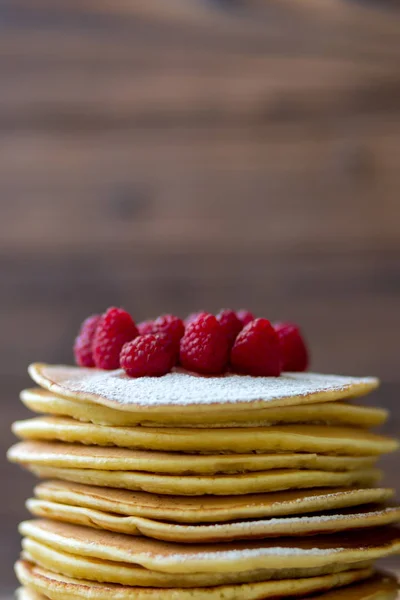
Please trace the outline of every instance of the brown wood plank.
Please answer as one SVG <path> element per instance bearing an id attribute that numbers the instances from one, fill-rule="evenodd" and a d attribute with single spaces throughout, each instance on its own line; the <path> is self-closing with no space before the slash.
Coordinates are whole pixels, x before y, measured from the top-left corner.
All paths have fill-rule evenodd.
<path id="1" fill-rule="evenodd" d="M 133 140 L 125 135 L 62 137 L 26 135 L 19 137 L 3 135 L 3 160 L 1 187 L 4 196 L 9 198 L 3 217 L 3 230 L 0 245 L 4 250 L 21 247 L 68 249 L 72 230 L 74 242 L 83 250 L 96 250 L 105 238 L 118 247 L 145 248 L 150 252 L 176 250 L 185 243 L 185 248 L 208 254 L 229 249 L 233 253 L 254 252 L 291 253 L 297 248 L 327 252 L 362 251 L 363 246 L 383 251 L 398 247 L 399 205 L 396 198 L 400 175 L 396 130 L 390 132 L 374 131 L 369 134 L 337 133 L 321 139 L 274 140 L 230 135 L 227 139 L 215 138 L 211 143 L 206 134 L 174 134 L 174 144 L 169 133 L 152 136 L 144 133 Z M 232 246 L 232 239 L 240 237 L 240 247 Z"/>
<path id="2" fill-rule="evenodd" d="M 308 123 L 326 119 L 338 121 L 346 116 L 398 111 L 400 91 L 397 63 L 380 63 L 356 60 L 350 55 L 312 58 L 308 55 L 278 54 L 273 56 L 249 55 L 238 48 L 234 53 L 221 52 L 216 57 L 213 49 L 188 49 L 182 55 L 182 43 L 164 47 L 160 63 L 160 47 L 156 45 L 148 50 L 143 40 L 115 40 L 115 36 L 89 34 L 83 44 L 80 36 L 63 32 L 52 40 L 52 34 L 36 33 L 28 41 L 23 36 L 3 36 L 0 42 L 4 83 L 0 104 L 0 127 L 17 127 L 41 124 L 60 128 L 64 118 L 70 128 L 94 124 L 99 128 L 120 123 L 124 126 L 190 123 L 194 125 L 248 123 L 253 124 L 292 121 Z M 10 58 L 15 66 L 13 70 L 8 69 Z"/>

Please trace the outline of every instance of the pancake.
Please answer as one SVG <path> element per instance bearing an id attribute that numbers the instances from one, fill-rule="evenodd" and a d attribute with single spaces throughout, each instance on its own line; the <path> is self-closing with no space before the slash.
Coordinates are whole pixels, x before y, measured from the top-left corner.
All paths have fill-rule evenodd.
<path id="1" fill-rule="evenodd" d="M 177 451 L 189 453 L 210 453 L 229 452 L 233 453 L 264 452 L 306 452 L 322 454 L 334 454 L 354 456 L 376 456 L 396 450 L 399 445 L 396 440 L 358 428 L 335 427 L 320 425 L 288 425 L 246 428 L 212 429 L 125 427 L 112 427 L 80 422 L 69 418 L 57 417 L 39 417 L 13 423 L 13 431 L 19 438 L 46 441 L 60 441 L 105 446 L 115 446 L 134 449 L 164 451 Z"/>
<path id="2" fill-rule="evenodd" d="M 30 376 L 39 386 L 59 396 L 129 412 L 134 415 L 138 422 L 161 422 L 167 424 L 175 421 L 199 424 L 212 421 L 222 423 L 239 421 L 259 422 L 258 412 L 270 407 L 327 402 L 351 398 L 368 394 L 380 384 L 376 378 L 356 378 L 308 373 L 286 373 L 278 377 L 254 377 L 229 373 L 218 376 L 204 376 L 177 369 L 162 377 L 129 378 L 122 370 L 112 371 L 36 363 L 29 367 Z"/>
<path id="3" fill-rule="evenodd" d="M 386 420 L 388 415 L 387 410 L 356 405 L 346 402 L 335 402 L 269 408 L 257 412 L 257 423 L 239 422 L 240 414 L 235 417 L 235 422 L 229 423 L 216 423 L 213 416 L 202 415 L 203 427 L 211 428 L 221 426 L 253 426 L 293 423 L 320 423 L 334 425 L 347 425 L 367 428 L 382 425 Z M 126 412 L 91 403 L 64 398 L 40 388 L 33 388 L 21 391 L 20 397 L 25 406 L 34 412 L 56 416 L 67 416 L 78 420 L 101 425 L 120 426 L 131 426 L 138 425 L 138 418 L 130 412 Z M 178 414 L 174 420 L 174 425 L 187 426 L 194 426 L 189 423 L 181 423 Z M 154 426 L 165 427 L 165 423 L 150 423 Z M 142 421 L 142 426 L 148 423 Z"/>
<path id="4" fill-rule="evenodd" d="M 38 465 L 25 464 L 24 467 L 40 478 L 52 478 L 86 484 L 138 491 L 144 491 L 157 494 L 194 496 L 201 495 L 232 495 L 258 493 L 294 489 L 302 489 L 320 487 L 331 487 L 361 485 L 370 485 L 380 480 L 381 472 L 377 469 L 368 469 L 340 472 L 286 469 L 254 472 L 250 473 L 188 476 L 157 474 L 135 471 L 107 471 L 88 469 L 61 468 Z"/>
<path id="5" fill-rule="evenodd" d="M 216 585 L 239 584 L 284 579 L 296 579 L 306 577 L 312 577 L 351 570 L 355 568 L 371 568 L 371 564 L 367 562 L 359 563 L 355 566 L 351 565 L 337 565 L 325 567 L 295 569 L 259 569 L 255 571 L 212 573 L 191 573 L 187 574 L 171 573 L 163 573 L 151 570 L 132 564 L 78 556 L 58 550 L 37 542 L 28 538 L 24 538 L 22 557 L 32 563 L 56 573 L 80 579 L 84 579 L 92 581 L 142 587 L 173 588 L 178 587 L 185 588 L 212 587 Z"/>
<path id="6" fill-rule="evenodd" d="M 372 573 L 370 569 L 355 569 L 355 570 L 321 576 L 290 580 L 270 581 L 239 585 L 227 585 L 208 588 L 193 588 L 189 589 L 175 588 L 162 590 L 163 600 L 231 600 L 260 600 L 264 599 L 291 596 L 306 596 L 310 594 L 349 585 L 370 577 Z M 148 600 L 160 600 L 160 591 L 156 588 L 144 588 L 97 583 L 90 581 L 81 580 L 55 574 L 49 570 L 38 567 L 26 561 L 19 561 L 16 565 L 16 574 L 21 584 L 33 589 L 38 593 L 42 593 L 52 600 L 82 600 L 83 598 L 93 600 Z M 377 580 L 376 584 L 384 585 L 382 581 Z"/>
<path id="7" fill-rule="evenodd" d="M 134 450 L 111 447 L 88 446 L 58 442 L 40 442 L 32 441 L 19 443 L 11 448 L 7 455 L 9 460 L 16 463 L 66 468 L 75 468 L 105 470 L 143 471 L 154 473 L 193 475 L 228 473 L 240 473 L 289 468 L 341 471 L 364 469 L 375 465 L 376 457 L 353 457 L 327 456 L 304 453 L 246 454 L 230 454 L 202 455 Z"/>
<path id="8" fill-rule="evenodd" d="M 60 551 L 82 556 L 124 563 L 134 563 L 148 569 L 165 573 L 236 573 L 260 569 L 289 569 L 326 567 L 374 560 L 400 552 L 400 530 L 392 527 L 376 528 L 372 532 L 359 530 L 353 534 L 340 533 L 306 538 L 280 538 L 279 542 L 271 540 L 188 545 L 167 543 L 146 538 L 101 531 L 89 528 L 41 519 L 22 522 L 19 527 L 21 535 Z"/>
<path id="9" fill-rule="evenodd" d="M 140 600 L 140 596 L 130 593 L 129 590 L 115 586 L 94 584 L 90 590 L 90 582 L 82 582 L 68 578 L 58 578 L 58 582 L 50 573 L 46 579 L 46 572 L 31 566 L 27 563 L 21 563 L 18 567 L 18 572 L 20 576 L 35 582 L 36 587 L 49 587 L 51 596 L 54 600 L 72 600 L 89 597 L 93 600 L 129 600 L 134 597 Z M 344 582 L 343 576 L 340 583 L 336 580 L 336 586 L 343 585 L 346 587 L 336 587 L 336 589 L 313 596 L 314 600 L 396 600 L 399 587 L 395 578 L 388 575 L 378 573 L 359 583 L 348 585 L 349 581 Z M 46 596 L 27 588 L 20 588 L 17 592 L 17 600 L 46 600 Z M 222 600 L 222 595 L 204 596 L 198 591 L 195 598 L 211 600 Z M 164 598 L 168 600 L 187 600 L 187 596 L 168 593 Z M 255 600 L 260 600 L 261 595 L 244 596 L 245 590 L 250 586 L 242 586 L 242 592 L 240 598 Z M 292 596 L 309 592 L 310 590 L 303 591 L 299 584 L 297 590 L 289 589 Z M 271 598 L 271 593 L 264 585 L 263 599 Z M 146 596 L 146 600 L 154 600 L 158 597 L 152 591 Z M 223 596 L 224 600 L 236 600 L 240 597 L 230 595 Z M 282 598 L 285 591 L 282 587 L 284 582 L 278 582 L 281 588 L 278 592 Z M 23 573 L 24 569 L 28 570 L 30 567 L 31 573 Z M 68 596 L 60 595 L 68 589 Z M 346 575 L 354 578 L 354 574 L 346 573 Z M 331 587 L 335 587 L 331 577 Z M 327 585 L 329 579 L 325 578 Z M 315 578 L 312 583 L 316 583 Z"/>
<path id="10" fill-rule="evenodd" d="M 378 379 L 286 372 L 280 377 L 254 377 L 232 373 L 206 377 L 177 368 L 163 377 L 129 378 L 122 370 L 108 371 L 36 363 L 28 369 L 38 387 L 21 393 L 23 403 L 44 416 L 14 423 L 13 430 L 23 441 L 10 448 L 8 457 L 40 477 L 59 479 L 40 483 L 26 505 L 36 519 L 20 523 L 23 551 L 15 570 L 22 586 L 19 600 L 160 600 L 261 600 L 321 594 L 321 600 L 394 600 L 396 586 L 392 580 L 373 573 L 372 562 L 400 552 L 400 531 L 392 525 L 400 519 L 400 509 L 386 504 L 393 490 L 368 488 L 380 478 L 380 470 L 373 468 L 379 456 L 399 448 L 395 440 L 368 430 L 386 420 L 386 411 L 356 405 L 348 401 L 368 393 L 378 386 Z"/>
<path id="11" fill-rule="evenodd" d="M 35 488 L 36 497 L 44 501 L 81 507 L 126 516 L 133 516 L 178 523 L 216 523 L 236 520 L 268 518 L 289 515 L 297 515 L 387 502 L 393 497 L 393 490 L 385 488 L 328 488 L 305 490 L 273 492 L 268 494 L 252 494 L 241 496 L 210 496 L 198 497 L 176 496 L 160 496 L 147 493 L 107 488 L 62 481 L 47 481 L 38 484 Z"/>
<path id="12" fill-rule="evenodd" d="M 197 543 L 251 539 L 284 536 L 312 535 L 393 524 L 400 521 L 400 507 L 371 506 L 366 508 L 352 509 L 303 516 L 274 518 L 265 520 L 249 520 L 223 524 L 199 525 L 181 525 L 137 517 L 126 517 L 82 507 L 56 503 L 35 499 L 28 499 L 26 506 L 33 516 L 52 519 L 68 523 L 86 526 L 129 535 L 141 535 L 159 540 L 186 543 Z"/>

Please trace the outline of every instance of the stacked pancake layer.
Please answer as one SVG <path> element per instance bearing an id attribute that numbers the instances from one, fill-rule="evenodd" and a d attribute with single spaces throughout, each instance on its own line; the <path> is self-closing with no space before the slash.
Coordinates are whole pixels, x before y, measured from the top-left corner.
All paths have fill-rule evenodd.
<path id="1" fill-rule="evenodd" d="M 15 570 L 21 583 L 20 600 L 128 599 L 165 600 L 208 599 L 239 600 L 316 596 L 322 600 L 395 600 L 398 586 L 394 578 L 374 572 L 373 561 L 400 552 L 400 531 L 394 526 L 400 519 L 400 508 L 392 504 L 393 490 L 378 485 L 381 474 L 376 465 L 379 455 L 396 450 L 397 441 L 370 431 L 384 422 L 387 413 L 352 401 L 377 387 L 377 380 L 298 373 L 272 378 L 231 375 L 204 377 L 178 370 L 161 378 L 128 379 L 121 371 L 106 372 L 98 370 L 36 364 L 29 371 L 39 387 L 21 392 L 23 403 L 41 416 L 14 424 L 13 430 L 22 441 L 11 448 L 8 457 L 42 478 L 27 506 L 34 519 L 21 524 L 23 552 Z"/>

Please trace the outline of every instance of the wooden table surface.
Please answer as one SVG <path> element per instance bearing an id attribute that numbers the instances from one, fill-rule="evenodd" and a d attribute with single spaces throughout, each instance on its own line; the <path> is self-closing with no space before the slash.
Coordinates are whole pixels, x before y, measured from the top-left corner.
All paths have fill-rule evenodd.
<path id="1" fill-rule="evenodd" d="M 397 2 L 326 0 L 167 0 L 0 0 L 0 266 L 0 370 L 2 386 L 1 456 L 13 440 L 9 423 L 27 414 L 18 402 L 18 391 L 29 384 L 25 369 L 32 360 L 71 362 L 71 343 L 78 324 L 86 315 L 112 304 L 127 306 L 138 320 L 167 311 L 183 314 L 198 308 L 217 310 L 222 306 L 247 307 L 272 319 L 290 318 L 302 324 L 312 348 L 314 370 L 381 376 L 383 389 L 367 401 L 391 408 L 392 419 L 386 430 L 394 435 L 400 432 L 400 387 L 398 342 L 400 327 L 400 20 Z M 13 589 L 12 563 L 20 547 L 15 524 L 24 517 L 23 501 L 30 493 L 34 479 L 2 460 L 0 470 L 3 483 L 0 522 L 3 542 L 0 549 L 0 595 Z M 395 456 L 384 461 L 391 486 L 400 483 Z"/>

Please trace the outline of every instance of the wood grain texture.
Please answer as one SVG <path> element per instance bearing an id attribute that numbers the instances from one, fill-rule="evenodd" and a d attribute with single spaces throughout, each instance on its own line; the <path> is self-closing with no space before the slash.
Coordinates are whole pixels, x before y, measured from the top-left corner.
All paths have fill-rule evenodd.
<path id="1" fill-rule="evenodd" d="M 183 314 L 198 308 L 217 310 L 223 306 L 247 307 L 272 319 L 290 318 L 302 324 L 310 340 L 315 370 L 380 376 L 386 381 L 381 391 L 367 401 L 392 408 L 393 418 L 386 431 L 400 433 L 398 347 L 400 284 L 400 76 L 399 13 L 394 3 L 341 0 L 251 0 L 247 1 L 157 0 L 58 0 L 1 0 L 0 5 L 0 265 L 1 269 L 0 322 L 0 370 L 3 393 L 3 415 L 0 426 L 2 456 L 12 441 L 10 422 L 27 414 L 16 398 L 20 389 L 29 384 L 25 368 L 31 360 L 71 362 L 71 342 L 78 324 L 86 315 L 112 304 L 127 306 L 138 320 L 167 311 Z M 34 479 L 2 461 L 0 475 L 6 483 L 0 505 L 0 522 L 5 541 L 0 552 L 0 593 L 13 588 L 12 563 L 19 550 L 15 524 L 24 517 L 23 500 L 29 495 Z M 389 485 L 397 484 L 396 456 L 386 459 Z"/>

